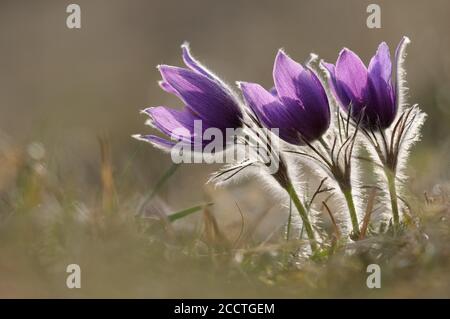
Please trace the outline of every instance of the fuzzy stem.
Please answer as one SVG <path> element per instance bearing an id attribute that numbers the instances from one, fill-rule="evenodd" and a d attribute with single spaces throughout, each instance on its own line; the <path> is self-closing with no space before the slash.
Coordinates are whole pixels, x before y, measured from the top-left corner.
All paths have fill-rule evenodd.
<path id="1" fill-rule="evenodd" d="M 309 220 L 307 212 L 296 191 L 288 174 L 287 166 L 283 157 L 280 157 L 278 170 L 273 176 L 282 188 L 286 190 L 299 213 L 301 218 L 309 240 L 312 252 L 314 255 L 317 251 L 317 244 L 315 240 L 313 229 Z"/>
<path id="2" fill-rule="evenodd" d="M 318 140 L 327 151 L 329 151 L 329 147 L 325 140 L 324 141 L 323 137 L 320 137 Z"/>
<path id="3" fill-rule="evenodd" d="M 359 230 L 359 225 L 356 210 L 353 199 L 351 183 L 345 178 L 346 174 L 340 170 L 333 170 L 332 168 L 332 173 L 334 173 L 334 176 L 339 185 L 340 188 L 344 196 L 349 212 L 352 224 L 353 234 L 352 238 L 359 238 L 360 231 Z M 319 141 L 326 150 L 330 152 L 330 150 L 328 145 L 324 139 L 320 136 Z M 333 155 L 330 153 L 330 157 Z"/>
<path id="4" fill-rule="evenodd" d="M 306 231 L 307 235 L 308 236 L 313 254 L 317 251 L 317 245 L 315 241 L 314 233 L 305 208 L 297 194 L 294 187 L 291 182 L 289 182 L 286 188 L 286 189 L 288 193 L 299 213 Z"/>
<path id="5" fill-rule="evenodd" d="M 286 240 L 288 241 L 290 238 L 290 231 L 292 220 L 292 200 L 290 200 L 289 207 L 289 212 L 287 228 L 286 235 Z"/>
<path id="6" fill-rule="evenodd" d="M 396 188 L 396 184 L 395 173 L 388 169 L 385 169 L 386 179 L 387 177 L 388 186 L 390 197 L 392 212 L 393 216 L 394 234 L 398 232 L 400 222 L 399 219 L 398 201 Z"/>
<path id="7" fill-rule="evenodd" d="M 356 211 L 353 199 L 352 193 L 352 189 L 348 187 L 344 188 L 341 188 L 341 189 L 343 193 L 348 207 L 351 219 L 352 227 L 355 239 L 359 236 L 359 225 Z"/>

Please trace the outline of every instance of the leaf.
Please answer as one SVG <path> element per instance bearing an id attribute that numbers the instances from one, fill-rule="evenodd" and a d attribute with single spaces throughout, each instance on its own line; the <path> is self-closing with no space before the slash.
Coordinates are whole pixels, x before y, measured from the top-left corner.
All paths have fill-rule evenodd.
<path id="1" fill-rule="evenodd" d="M 138 210 L 140 212 L 142 212 L 147 203 L 155 196 L 162 187 L 168 180 L 176 171 L 180 164 L 172 164 L 158 181 L 152 191 L 147 194 L 142 201 L 140 206 Z"/>
<path id="2" fill-rule="evenodd" d="M 173 222 L 179 219 L 181 219 L 185 217 L 201 210 L 205 207 L 207 207 L 213 205 L 213 203 L 209 203 L 205 204 L 199 205 L 189 208 L 185 209 L 169 215 L 167 217 L 170 222 Z"/>
<path id="3" fill-rule="evenodd" d="M 150 192 L 149 199 L 152 199 L 160 189 L 166 182 L 176 171 L 179 166 L 179 164 L 172 164 L 171 166 L 158 181 L 151 193 Z"/>

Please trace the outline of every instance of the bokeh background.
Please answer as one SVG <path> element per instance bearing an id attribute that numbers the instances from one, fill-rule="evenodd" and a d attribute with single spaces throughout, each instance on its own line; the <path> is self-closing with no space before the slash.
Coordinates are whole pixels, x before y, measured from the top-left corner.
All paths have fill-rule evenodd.
<path id="1" fill-rule="evenodd" d="M 181 65 L 180 46 L 183 41 L 189 41 L 196 56 L 230 83 L 239 80 L 256 81 L 270 87 L 273 61 L 278 48 L 283 47 L 291 56 L 300 61 L 306 60 L 312 51 L 329 61 L 335 61 L 339 50 L 345 46 L 357 51 L 367 63 L 380 41 L 387 41 L 392 52 L 403 34 L 409 36 L 413 42 L 408 49 L 407 64 L 411 103 L 418 103 L 430 115 L 424 131 L 424 141 L 414 152 L 424 151 L 418 175 L 431 183 L 448 177 L 450 117 L 450 22 L 448 18 L 450 3 L 444 0 L 424 1 L 376 1 L 382 7 L 382 29 L 366 28 L 366 8 L 370 1 L 351 0 L 331 1 L 173 1 L 127 1 L 115 0 L 77 1 L 82 10 L 82 29 L 70 30 L 65 25 L 67 1 L 2 1 L 0 6 L 0 130 L 19 144 L 42 142 L 51 156 L 57 157 L 63 171 L 72 179 L 89 178 L 88 167 L 80 167 L 78 162 L 95 162 L 98 157 L 97 134 L 108 132 L 117 164 L 128 161 L 139 143 L 130 138 L 131 134 L 152 131 L 143 125 L 145 118 L 137 113 L 144 107 L 161 105 L 180 106 L 180 102 L 159 89 L 157 82 L 160 78 L 155 66 L 160 63 Z M 168 165 L 168 157 L 144 144 L 145 149 L 133 161 L 133 169 L 139 170 L 142 186 L 146 185 Z M 189 196 L 199 196 L 191 190 L 202 187 L 204 179 L 191 176 L 208 174 L 209 167 L 195 167 L 178 172 L 176 197 L 186 188 Z M 434 156 L 444 156 L 438 161 L 433 161 Z M 430 157 L 427 148 L 434 149 Z"/>
<path id="2" fill-rule="evenodd" d="M 181 107 L 180 101 L 161 90 L 156 83 L 161 78 L 155 66 L 161 64 L 182 65 L 180 45 L 187 40 L 195 56 L 231 84 L 238 80 L 259 82 L 268 87 L 272 84 L 272 65 L 277 50 L 282 47 L 296 60 L 304 62 L 312 51 L 327 61 L 335 61 L 340 49 L 345 46 L 357 52 L 367 63 L 381 41 L 386 41 L 393 51 L 404 34 L 412 40 L 406 61 L 410 103 L 418 103 L 429 116 L 423 132 L 423 141 L 414 148 L 410 168 L 411 188 L 418 193 L 429 192 L 449 180 L 450 136 L 450 2 L 446 0 L 421 1 L 417 0 L 375 1 L 349 0 L 283 1 L 249 0 L 244 1 L 176 0 L 113 0 L 75 0 L 81 7 L 82 28 L 71 30 L 66 27 L 66 7 L 72 1 L 50 0 L 31 1 L 21 0 L 0 0 L 0 144 L 27 149 L 28 145 L 44 148 L 47 165 L 72 191 L 75 198 L 89 203 L 99 192 L 101 180 L 99 172 L 100 156 L 98 136 L 107 136 L 110 142 L 113 172 L 122 179 L 122 191 L 146 193 L 153 188 L 162 174 L 171 165 L 169 156 L 131 138 L 131 134 L 152 132 L 151 128 L 144 125 L 145 117 L 138 112 L 145 107 L 162 105 Z M 232 206 L 236 218 L 240 218 L 231 202 L 240 201 L 248 213 L 261 211 L 261 207 L 278 207 L 279 203 L 271 198 L 258 183 L 246 182 L 231 189 L 232 195 L 203 185 L 216 166 L 186 165 L 181 167 L 162 190 L 160 196 L 166 204 L 178 209 L 203 201 L 213 193 L 225 213 Z M 373 1 L 381 6 L 382 29 L 367 29 L 366 24 L 366 7 Z"/>

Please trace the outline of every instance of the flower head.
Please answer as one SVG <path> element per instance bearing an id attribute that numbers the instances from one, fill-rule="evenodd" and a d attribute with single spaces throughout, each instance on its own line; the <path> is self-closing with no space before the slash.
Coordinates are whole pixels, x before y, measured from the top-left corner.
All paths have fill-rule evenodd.
<path id="1" fill-rule="evenodd" d="M 323 62 L 323 66 L 327 69 L 330 75 L 330 85 L 335 96 L 345 111 L 350 111 L 353 118 L 361 118 L 361 124 L 369 128 L 376 129 L 384 129 L 390 126 L 395 119 L 398 109 L 398 87 L 393 79 L 394 75 L 397 76 L 397 72 L 399 60 L 398 54 L 399 50 L 405 43 L 409 42 L 408 38 L 404 37 L 397 48 L 394 69 L 393 69 L 388 45 L 384 41 L 380 44 L 376 53 L 372 58 L 367 69 L 357 54 L 346 48 L 341 51 L 335 65 Z"/>
<path id="2" fill-rule="evenodd" d="M 238 100 L 228 86 L 206 68 L 193 58 L 187 44 L 182 44 L 182 57 L 187 68 L 164 65 L 157 66 L 163 79 L 159 83 L 161 88 L 167 92 L 175 95 L 183 101 L 185 107 L 180 110 L 163 106 L 151 107 L 141 111 L 150 117 L 148 123 L 166 135 L 170 136 L 172 141 L 152 135 L 134 135 L 135 138 L 147 141 L 161 148 L 169 149 L 179 141 L 189 144 L 193 144 L 200 141 L 203 145 L 209 143 L 203 139 L 203 132 L 210 128 L 215 128 L 224 133 L 227 128 L 239 128 L 242 124 L 242 112 Z M 196 125 L 197 121 L 202 125 Z"/>
<path id="3" fill-rule="evenodd" d="M 278 128 L 280 137 L 284 140 L 292 144 L 303 144 L 304 140 L 312 141 L 318 138 L 328 129 L 330 122 L 330 111 L 327 97 L 324 89 L 321 83 L 315 74 L 309 69 L 304 67 L 290 58 L 280 49 L 275 60 L 273 74 L 275 86 L 271 91 L 268 91 L 258 84 L 252 83 L 241 82 L 240 85 L 244 98 L 249 106 L 265 127 L 272 128 Z"/>

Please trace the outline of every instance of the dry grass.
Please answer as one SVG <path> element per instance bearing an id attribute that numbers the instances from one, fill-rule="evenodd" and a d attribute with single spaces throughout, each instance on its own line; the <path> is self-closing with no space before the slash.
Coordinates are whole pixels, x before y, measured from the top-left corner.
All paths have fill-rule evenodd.
<path id="1" fill-rule="evenodd" d="M 231 235 L 216 219 L 214 205 L 170 216 L 164 203 L 155 193 L 150 196 L 136 195 L 128 188 L 126 197 L 119 192 L 121 181 L 115 179 L 107 139 L 101 139 L 101 163 L 98 174 L 101 187 L 91 201 L 81 202 L 72 197 L 72 192 L 47 166 L 44 159 L 32 152 L 13 147 L 3 148 L 1 153 L 0 190 L 0 297 L 7 297 L 213 297 L 450 297 L 449 278 L 450 206 L 448 193 L 444 192 L 415 199 L 413 214 L 407 221 L 403 234 L 395 239 L 388 235 L 372 236 L 369 232 L 363 240 L 345 245 L 342 239 L 335 238 L 320 259 L 308 260 L 300 255 L 307 243 L 293 239 L 286 241 L 282 231 L 275 232 L 271 239 L 263 242 L 255 239 L 253 233 L 261 220 L 245 226 L 244 213 L 237 207 L 242 217 L 235 227 L 239 236 Z M 371 263 L 378 263 L 382 269 L 382 289 L 369 290 L 366 286 L 366 266 Z M 80 264 L 82 271 L 82 289 L 66 289 L 66 266 L 72 263 Z M 178 227 L 185 222 L 181 217 L 195 213 L 199 217 L 192 228 Z"/>

